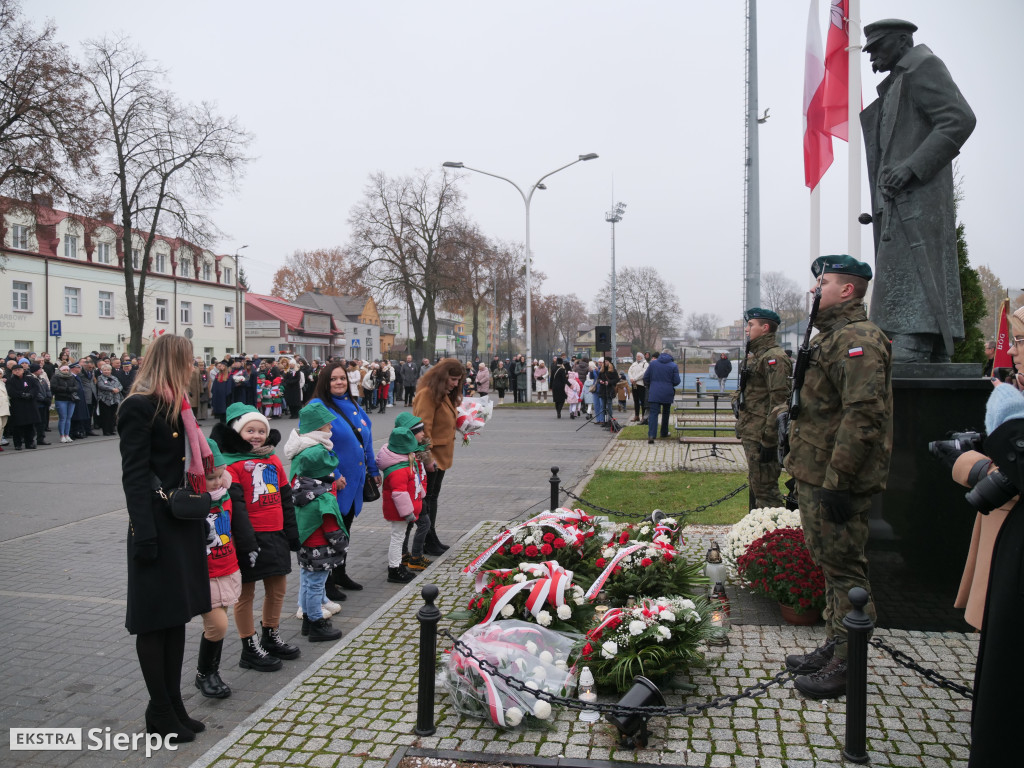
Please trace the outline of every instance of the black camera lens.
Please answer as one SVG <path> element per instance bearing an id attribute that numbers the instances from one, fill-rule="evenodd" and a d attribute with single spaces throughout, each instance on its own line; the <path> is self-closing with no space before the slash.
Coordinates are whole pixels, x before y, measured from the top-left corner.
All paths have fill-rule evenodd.
<path id="1" fill-rule="evenodd" d="M 990 473 L 979 482 L 964 496 L 974 509 L 983 514 L 987 514 L 993 510 L 999 508 L 1019 493 L 1016 487 L 1000 470 Z"/>

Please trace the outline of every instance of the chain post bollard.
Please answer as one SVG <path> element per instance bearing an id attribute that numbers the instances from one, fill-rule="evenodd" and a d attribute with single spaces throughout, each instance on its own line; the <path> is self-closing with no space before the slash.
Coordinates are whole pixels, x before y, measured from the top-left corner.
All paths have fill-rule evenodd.
<path id="1" fill-rule="evenodd" d="M 551 477 L 549 478 L 550 490 L 550 505 L 549 509 L 553 511 L 559 507 L 559 494 L 560 480 L 558 475 L 559 467 L 554 466 L 550 468 L 551 470 Z"/>
<path id="2" fill-rule="evenodd" d="M 866 712 L 867 658 L 868 636 L 874 625 L 870 618 L 863 610 L 869 599 L 867 591 L 859 587 L 849 590 L 849 598 L 854 608 L 842 619 L 848 633 L 846 724 L 845 745 L 843 752 L 844 758 L 854 763 L 868 763 L 866 747 Z"/>
<path id="3" fill-rule="evenodd" d="M 414 731 L 417 735 L 426 736 L 434 734 L 436 730 L 434 723 L 435 667 L 437 639 L 437 627 L 442 614 L 434 603 L 439 594 L 438 586 L 426 583 L 421 592 L 425 604 L 417 611 L 417 618 L 420 623 L 420 642 L 417 719 Z"/>

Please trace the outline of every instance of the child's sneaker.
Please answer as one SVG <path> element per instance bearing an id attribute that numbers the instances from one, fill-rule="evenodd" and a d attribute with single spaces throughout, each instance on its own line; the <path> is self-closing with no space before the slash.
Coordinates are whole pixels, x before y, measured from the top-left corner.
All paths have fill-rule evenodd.
<path id="1" fill-rule="evenodd" d="M 305 615 L 303 609 L 299 607 L 296 613 L 296 618 L 301 620 L 302 619 L 303 619 Z"/>
<path id="2" fill-rule="evenodd" d="M 422 556 L 418 557 L 410 556 L 404 564 L 409 571 L 422 571 L 433 562 L 427 558 Z"/>
<path id="3" fill-rule="evenodd" d="M 337 602 L 329 601 L 321 604 L 322 613 L 326 616 L 332 616 L 341 612 L 342 607 Z"/>

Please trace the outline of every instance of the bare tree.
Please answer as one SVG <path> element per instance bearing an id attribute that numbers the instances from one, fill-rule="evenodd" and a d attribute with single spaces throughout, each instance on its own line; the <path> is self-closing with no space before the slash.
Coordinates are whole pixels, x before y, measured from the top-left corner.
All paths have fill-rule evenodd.
<path id="1" fill-rule="evenodd" d="M 361 269 L 356 266 L 348 253 L 339 246 L 306 251 L 296 250 L 274 274 L 271 294 L 292 301 L 304 292 L 316 290 L 326 295 L 367 295 L 367 290 L 361 281 Z"/>
<path id="2" fill-rule="evenodd" d="M 56 27 L 49 21 L 38 31 L 21 18 L 21 10 L 16 0 L 0 0 L 0 193 L 28 201 L 33 191 L 79 203 L 84 179 L 95 171 L 96 129 L 91 119 L 92 105 L 80 69 L 65 47 L 55 41 Z"/>
<path id="3" fill-rule="evenodd" d="M 799 322 L 804 313 L 804 298 L 805 292 L 801 291 L 797 283 L 780 271 L 762 273 L 761 282 L 761 290 L 763 306 L 779 314 L 783 324 Z"/>
<path id="4" fill-rule="evenodd" d="M 538 292 L 533 294 L 531 299 L 532 321 L 532 329 L 534 337 L 534 359 L 544 359 L 549 362 L 554 356 L 554 352 L 558 346 L 561 335 L 555 320 L 559 297 L 552 295 L 545 295 Z"/>
<path id="5" fill-rule="evenodd" d="M 480 231 L 476 225 L 466 220 L 460 220 L 451 226 L 444 248 L 446 253 L 443 261 L 447 288 L 445 299 L 445 307 L 454 312 L 465 313 L 470 316 L 471 336 L 471 359 L 478 355 L 482 309 L 486 312 L 489 299 L 494 300 L 495 272 L 497 257 L 495 247 Z"/>
<path id="6" fill-rule="evenodd" d="M 677 320 L 682 314 L 681 306 L 673 286 L 661 278 L 657 271 L 650 266 L 618 270 L 616 277 L 616 294 L 617 334 L 629 337 L 632 345 L 646 350 L 653 350 L 663 336 L 675 334 L 678 328 Z M 602 321 L 609 316 L 611 285 L 609 276 L 598 298 L 598 316 Z"/>
<path id="7" fill-rule="evenodd" d="M 449 228 L 462 214 L 462 195 L 453 178 L 444 173 L 438 181 L 428 170 L 413 176 L 391 178 L 381 172 L 371 175 L 362 200 L 350 211 L 351 251 L 355 266 L 362 270 L 364 283 L 374 297 L 384 301 L 394 299 L 404 302 L 408 308 L 414 337 L 414 356 L 423 357 L 425 348 L 434 351 L 437 329 L 436 310 L 447 295 L 448 286 L 445 277 L 444 248 Z"/>
<path id="8" fill-rule="evenodd" d="M 690 313 L 687 317 L 686 325 L 687 331 L 691 332 L 701 339 L 710 339 L 714 337 L 721 320 L 718 315 L 711 313 Z"/>
<path id="9" fill-rule="evenodd" d="M 566 355 L 572 355 L 573 345 L 576 340 L 579 326 L 587 321 L 587 312 L 584 303 L 574 294 L 554 296 L 556 301 L 553 313 L 553 319 L 555 327 L 563 342 L 564 351 Z"/>
<path id="10" fill-rule="evenodd" d="M 223 188 L 233 189 L 248 160 L 244 152 L 251 138 L 233 118 L 223 119 L 210 103 L 181 104 L 173 94 L 158 85 L 164 73 L 125 38 L 106 38 L 88 42 L 85 75 L 93 94 L 102 129 L 101 139 L 104 149 L 101 164 L 106 204 L 118 211 L 121 228 L 121 257 L 125 282 L 126 308 L 131 334 L 130 349 L 140 353 L 145 322 L 145 289 L 151 254 L 158 230 L 195 245 L 196 252 L 212 244 L 220 233 L 206 213 L 219 201 Z M 133 269 L 134 233 L 143 232 L 138 272 Z"/>

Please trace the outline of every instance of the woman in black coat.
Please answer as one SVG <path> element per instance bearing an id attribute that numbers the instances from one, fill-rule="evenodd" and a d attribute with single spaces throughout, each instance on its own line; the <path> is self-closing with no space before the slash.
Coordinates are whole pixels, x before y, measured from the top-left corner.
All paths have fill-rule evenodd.
<path id="1" fill-rule="evenodd" d="M 185 641 L 185 623 L 212 608 L 206 555 L 207 525 L 205 520 L 182 520 L 173 516 L 166 501 L 154 489 L 155 482 L 166 492 L 181 486 L 187 460 L 185 439 L 191 428 L 201 437 L 193 415 L 182 405 L 192 372 L 192 345 L 186 338 L 167 334 L 156 339 L 149 349 L 130 395 L 121 405 L 118 412 L 123 485 L 130 522 L 127 537 L 127 596 L 126 629 L 136 636 L 136 651 L 150 698 L 145 717 L 148 733 L 177 734 L 177 742 L 193 741 L 195 733 L 205 730 L 202 723 L 189 717 L 181 700 L 180 681 Z"/>
<path id="2" fill-rule="evenodd" d="M 556 411 L 557 418 L 561 418 L 562 409 L 567 398 L 565 387 L 568 381 L 567 376 L 567 371 L 562 358 L 558 357 L 555 361 L 555 365 L 553 366 L 550 381 L 550 388 Z"/>
<path id="3" fill-rule="evenodd" d="M 6 388 L 9 400 L 10 415 L 8 423 L 16 452 L 25 448 L 36 449 L 36 426 L 39 421 L 39 411 L 37 403 L 39 392 L 38 380 L 21 366 L 18 365 L 11 369 L 9 377 L 6 382 Z"/>
<path id="4" fill-rule="evenodd" d="M 289 364 L 285 363 L 287 366 L 283 374 L 283 396 L 290 418 L 298 418 L 298 413 L 301 407 L 302 399 L 302 387 L 304 383 L 304 377 L 301 373 L 299 367 L 294 363 Z"/>

